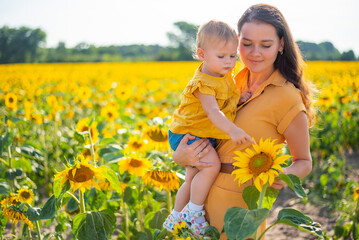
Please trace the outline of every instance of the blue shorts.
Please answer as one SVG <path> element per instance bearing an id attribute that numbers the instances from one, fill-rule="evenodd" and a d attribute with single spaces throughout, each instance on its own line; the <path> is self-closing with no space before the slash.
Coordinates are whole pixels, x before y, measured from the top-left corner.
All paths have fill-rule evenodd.
<path id="1" fill-rule="evenodd" d="M 175 151 L 177 148 L 180 142 L 186 134 L 178 134 L 174 133 L 169 130 L 169 143 L 173 151 Z M 209 138 L 208 137 L 209 141 L 213 147 L 214 149 L 216 146 L 216 139 L 214 138 Z M 187 144 L 190 145 L 194 142 L 202 138 L 195 136 L 195 139 L 191 140 L 188 141 Z"/>

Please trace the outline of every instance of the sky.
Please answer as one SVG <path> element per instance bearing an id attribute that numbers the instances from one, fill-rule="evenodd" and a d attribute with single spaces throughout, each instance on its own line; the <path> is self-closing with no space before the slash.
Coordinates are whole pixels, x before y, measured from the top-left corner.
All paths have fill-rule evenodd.
<path id="1" fill-rule="evenodd" d="M 210 20 L 215 19 L 224 21 L 235 27 L 238 20 L 245 10 L 252 5 L 258 3 L 268 3 L 275 6 L 282 12 L 288 23 L 295 40 L 299 40 L 317 43 L 330 40 L 340 52 L 351 50 L 359 57 L 359 0 L 265 0 L 260 1 L 254 0 L 120 0 L 9 0 L 0 0 L 0 27 L 5 25 L 15 28 L 22 26 L 33 28 L 41 28 L 46 34 L 46 47 L 56 47 L 59 41 L 65 42 L 67 47 L 73 47 L 80 42 L 84 42 L 98 46 L 137 44 L 158 44 L 164 46 L 169 46 L 166 32 L 176 32 L 173 22 L 184 21 L 198 25 Z"/>

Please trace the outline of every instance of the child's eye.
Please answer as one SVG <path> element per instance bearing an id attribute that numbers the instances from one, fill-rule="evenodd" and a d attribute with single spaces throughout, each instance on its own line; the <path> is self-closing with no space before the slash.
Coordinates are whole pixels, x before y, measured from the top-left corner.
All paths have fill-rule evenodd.
<path id="1" fill-rule="evenodd" d="M 270 45 L 265 45 L 262 47 L 266 48 L 270 48 L 272 46 Z"/>
<path id="2" fill-rule="evenodd" d="M 236 58 L 236 55 L 232 55 L 229 57 L 233 58 Z"/>
<path id="3" fill-rule="evenodd" d="M 247 47 L 251 45 L 252 44 L 244 44 L 243 42 L 243 46 Z"/>
<path id="4" fill-rule="evenodd" d="M 224 58 L 224 56 L 218 56 L 218 58 Z"/>

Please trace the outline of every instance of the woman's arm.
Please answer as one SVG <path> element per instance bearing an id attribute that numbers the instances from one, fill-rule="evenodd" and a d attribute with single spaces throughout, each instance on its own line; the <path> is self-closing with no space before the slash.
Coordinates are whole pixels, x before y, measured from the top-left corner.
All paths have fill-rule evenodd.
<path id="1" fill-rule="evenodd" d="M 292 156 L 292 164 L 288 167 L 284 169 L 285 174 L 292 174 L 298 176 L 299 178 L 303 178 L 311 172 L 312 168 L 312 160 L 310 152 L 309 132 L 307 116 L 304 112 L 300 112 L 292 121 L 284 132 L 283 134 L 287 142 L 290 152 Z M 285 184 L 282 180 L 275 180 L 272 187 L 276 189 L 281 189 Z"/>
<path id="2" fill-rule="evenodd" d="M 186 134 L 180 142 L 176 150 L 176 151 L 173 152 L 172 157 L 176 164 L 183 166 L 189 166 L 202 167 L 200 168 L 207 167 L 211 167 L 212 165 L 208 163 L 202 162 L 199 160 L 202 158 L 208 153 L 211 147 L 211 143 L 210 145 L 208 139 L 200 139 L 194 142 L 190 145 L 186 145 L 189 140 L 193 140 L 195 137 L 189 134 Z"/>

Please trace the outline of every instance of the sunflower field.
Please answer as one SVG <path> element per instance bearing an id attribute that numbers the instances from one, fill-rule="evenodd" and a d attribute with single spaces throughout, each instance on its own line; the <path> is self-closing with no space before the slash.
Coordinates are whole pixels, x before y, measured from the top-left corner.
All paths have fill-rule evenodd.
<path id="1" fill-rule="evenodd" d="M 2 239 L 175 239 L 162 229 L 162 224 L 173 207 L 174 196 L 184 178 L 184 168 L 175 164 L 171 157 L 172 152 L 168 143 L 168 129 L 172 114 L 179 102 L 181 92 L 198 66 L 198 62 L 150 62 L 136 63 L 27 64 L 0 65 L 0 234 Z M 328 237 L 343 238 L 359 232 L 359 179 L 352 176 L 353 166 L 348 164 L 347 157 L 359 151 L 359 62 L 307 62 L 304 75 L 315 84 L 317 117 L 315 125 L 310 131 L 313 162 L 313 172 L 302 181 L 309 200 L 316 204 L 326 204 L 337 216 L 334 234 Z"/>

